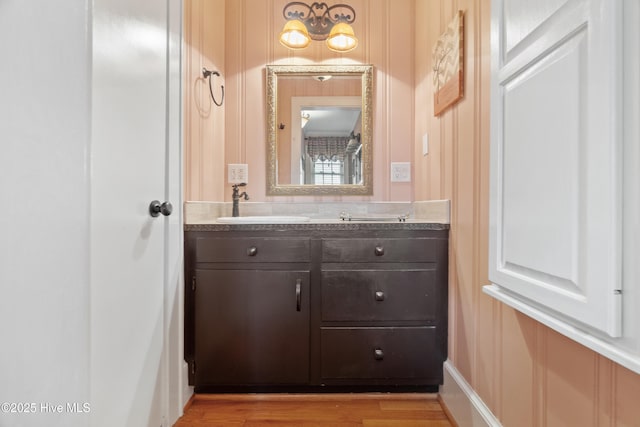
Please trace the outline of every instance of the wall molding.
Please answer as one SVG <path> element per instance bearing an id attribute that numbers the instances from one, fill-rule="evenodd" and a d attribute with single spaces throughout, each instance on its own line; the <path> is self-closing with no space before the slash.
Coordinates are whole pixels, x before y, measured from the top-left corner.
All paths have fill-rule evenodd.
<path id="1" fill-rule="evenodd" d="M 617 344 L 621 340 L 606 337 L 595 330 L 589 330 L 587 326 L 581 326 L 560 314 L 550 311 L 545 307 L 512 293 L 496 284 L 483 286 L 484 292 L 508 306 L 528 316 L 567 337 L 636 373 L 640 375 L 640 354 Z"/>
<path id="2" fill-rule="evenodd" d="M 440 397 L 448 412 L 454 419 L 457 425 L 461 426 L 480 427 L 501 427 L 502 425 L 480 397 L 459 372 L 449 359 L 444 364 L 444 382 L 440 389 Z"/>

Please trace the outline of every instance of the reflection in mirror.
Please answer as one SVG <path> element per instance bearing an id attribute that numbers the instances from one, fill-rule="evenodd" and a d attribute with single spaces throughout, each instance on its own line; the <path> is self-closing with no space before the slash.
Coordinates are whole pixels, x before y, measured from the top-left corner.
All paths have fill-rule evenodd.
<path id="1" fill-rule="evenodd" d="M 361 122 L 362 113 L 360 96 L 342 97 L 326 96 L 322 97 L 292 97 L 291 173 L 289 182 L 284 176 L 278 176 L 278 184 L 340 185 L 345 184 L 361 184 L 362 177 Z"/>
<path id="2" fill-rule="evenodd" d="M 338 66 L 322 65 L 318 66 L 267 66 L 267 130 L 269 143 L 267 171 L 268 175 L 267 195 L 321 194 L 360 195 L 372 195 L 371 146 L 371 90 L 372 66 Z"/>

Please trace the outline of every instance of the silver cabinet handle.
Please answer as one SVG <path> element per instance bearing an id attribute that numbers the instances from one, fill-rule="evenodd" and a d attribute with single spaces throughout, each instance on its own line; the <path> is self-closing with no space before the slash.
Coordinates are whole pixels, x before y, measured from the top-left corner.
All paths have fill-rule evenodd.
<path id="1" fill-rule="evenodd" d="M 296 311 L 301 311 L 301 284 L 302 280 L 297 278 L 295 291 L 296 295 Z"/>
<path id="2" fill-rule="evenodd" d="M 384 301 L 385 299 L 385 293 L 381 291 L 376 291 L 375 294 L 375 300 L 378 301 Z"/>

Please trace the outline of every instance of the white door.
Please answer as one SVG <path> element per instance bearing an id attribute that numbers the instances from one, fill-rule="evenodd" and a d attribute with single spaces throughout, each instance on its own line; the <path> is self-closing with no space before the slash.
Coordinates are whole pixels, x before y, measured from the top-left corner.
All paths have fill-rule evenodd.
<path id="1" fill-rule="evenodd" d="M 492 5 L 492 108 L 490 263 L 490 280 L 507 293 L 556 317 L 572 320 L 615 337 L 621 334 L 621 196 L 622 38 L 622 2 L 607 0 L 496 0 Z"/>
<path id="2" fill-rule="evenodd" d="M 175 74 L 175 69 L 168 61 L 168 21 L 168 9 L 175 13 L 174 1 L 155 2 L 136 0 L 94 0 L 93 5 L 92 121 L 91 172 L 91 331 L 90 386 L 92 426 L 168 426 L 168 384 L 167 327 L 168 279 L 175 266 L 176 251 L 167 251 L 167 239 L 175 243 L 176 221 L 161 214 L 155 217 L 150 215 L 149 206 L 153 200 L 172 202 L 178 211 L 180 200 L 167 200 L 167 195 L 172 193 L 167 177 L 174 176 L 179 159 L 174 157 L 177 150 L 166 150 L 179 141 L 169 135 L 175 135 L 175 110 L 168 108 L 168 96 L 176 93 L 169 84 L 168 70 Z"/>

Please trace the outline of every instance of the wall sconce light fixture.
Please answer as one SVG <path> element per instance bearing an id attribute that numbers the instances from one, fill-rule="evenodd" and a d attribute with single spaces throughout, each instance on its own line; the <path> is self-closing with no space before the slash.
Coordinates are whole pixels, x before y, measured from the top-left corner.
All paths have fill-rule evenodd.
<path id="1" fill-rule="evenodd" d="M 280 42 L 289 49 L 305 49 L 313 40 L 319 41 L 326 40 L 327 47 L 331 50 L 339 52 L 347 52 L 357 48 L 358 41 L 350 24 L 355 21 L 355 11 L 351 6 L 344 4 L 338 4 L 330 6 L 323 2 L 314 2 L 310 5 L 300 2 L 290 2 L 283 8 L 283 16 L 287 21 L 280 35 Z"/>

